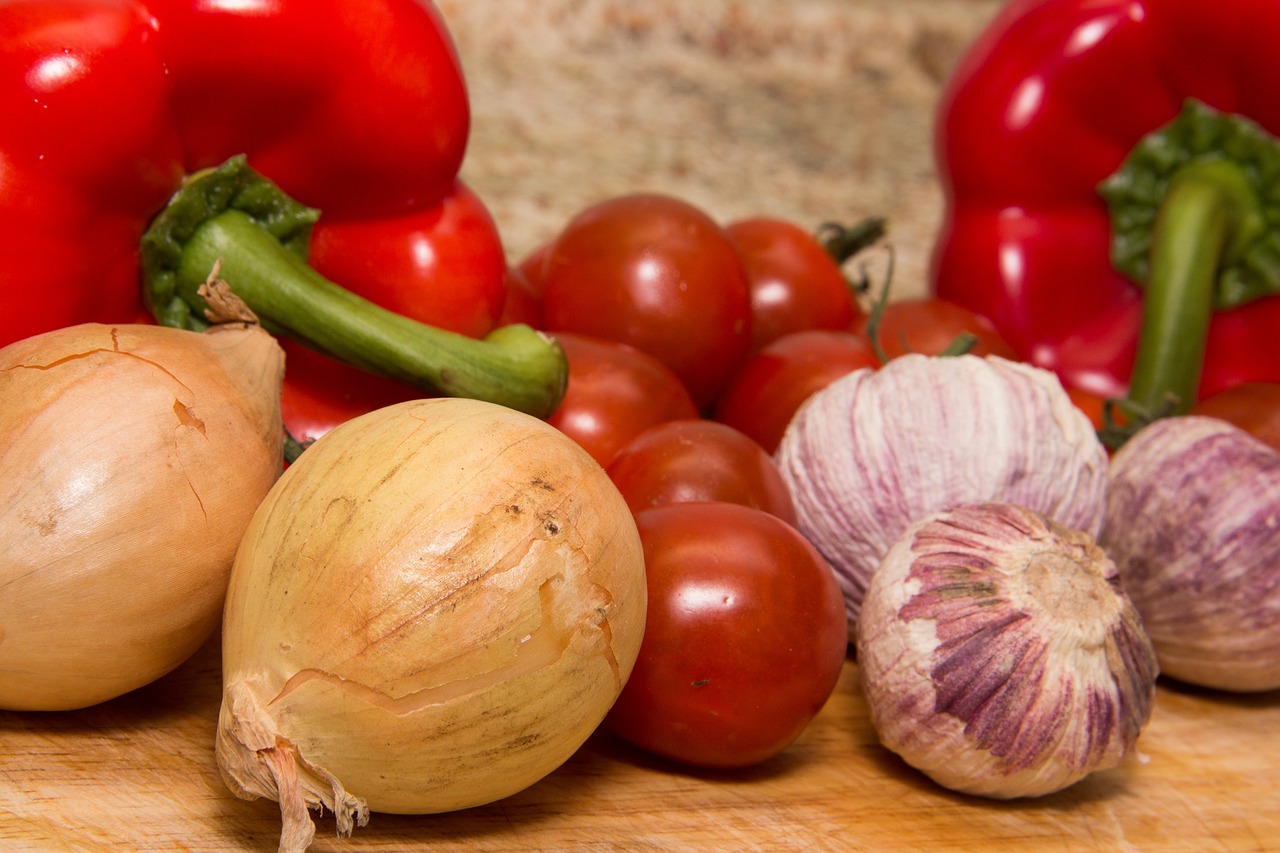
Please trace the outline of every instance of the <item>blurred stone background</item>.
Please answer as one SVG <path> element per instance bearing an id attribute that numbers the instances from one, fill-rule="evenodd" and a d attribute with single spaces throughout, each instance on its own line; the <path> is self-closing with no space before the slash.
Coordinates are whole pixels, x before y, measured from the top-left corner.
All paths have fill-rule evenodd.
<path id="1" fill-rule="evenodd" d="M 829 220 L 848 222 L 870 215 L 886 215 L 896 258 L 894 292 L 899 297 L 924 291 L 930 249 L 942 211 L 933 155 L 934 113 L 942 86 L 953 65 L 1001 4 L 993 0 L 453 0 L 436 0 L 458 46 L 471 95 L 474 125 L 462 176 L 484 199 L 498 223 L 513 261 L 547 241 L 578 211 L 610 196 L 639 191 L 667 192 L 698 205 L 722 222 L 759 213 L 784 217 L 810 228 Z M 862 263 L 874 275 L 875 258 Z"/>

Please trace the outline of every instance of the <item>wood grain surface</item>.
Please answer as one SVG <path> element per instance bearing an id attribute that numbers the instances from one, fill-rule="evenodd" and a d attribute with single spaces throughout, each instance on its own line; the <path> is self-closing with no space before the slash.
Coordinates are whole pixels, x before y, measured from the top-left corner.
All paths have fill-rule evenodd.
<path id="1" fill-rule="evenodd" d="M 1121 767 L 1095 774 L 1065 791 L 1035 800 L 1005 802 L 976 799 L 942 790 L 878 745 L 856 682 L 855 664 L 850 662 L 832 699 L 802 737 L 780 756 L 746 772 L 691 772 L 640 753 L 602 730 L 551 776 L 505 801 L 461 812 L 430 816 L 372 815 L 369 825 L 339 840 L 330 813 L 319 819 L 314 851 L 954 851 L 1280 851 L 1280 694 L 1234 697 L 1162 683 L 1151 723 L 1139 740 L 1138 755 Z M 236 800 L 222 784 L 212 753 L 220 690 L 217 647 L 211 643 L 183 667 L 153 685 L 95 708 L 61 713 L 0 713 L 0 851 L 268 851 L 276 849 L 280 820 L 275 802 Z"/>

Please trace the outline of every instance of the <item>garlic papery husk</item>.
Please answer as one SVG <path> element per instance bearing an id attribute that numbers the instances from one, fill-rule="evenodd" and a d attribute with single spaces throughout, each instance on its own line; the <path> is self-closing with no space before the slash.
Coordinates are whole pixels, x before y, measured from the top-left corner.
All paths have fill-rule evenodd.
<path id="1" fill-rule="evenodd" d="M 279 404 L 284 355 L 273 338 L 254 324 L 217 324 L 203 333 L 145 325 L 77 325 L 31 337 L 0 349 L 0 707 L 19 710 L 65 710 L 93 705 L 142 686 L 169 672 L 197 650 L 217 627 L 235 550 L 254 510 L 282 470 L 282 432 Z"/>
<path id="2" fill-rule="evenodd" d="M 1090 535 L 1059 526 L 1038 513 L 1004 502 L 960 507 L 925 518 L 909 527 L 871 578 L 857 632 L 859 676 L 881 743 L 946 788 L 994 798 L 1039 796 L 1065 788 L 1092 772 L 1116 766 L 1134 744 L 1152 710 L 1157 664 L 1137 611 L 1122 589 L 1117 569 Z"/>
<path id="3" fill-rule="evenodd" d="M 1138 608 L 1154 644 L 1164 674 L 1192 684 L 1231 691 L 1260 691 L 1280 688 L 1280 452 L 1229 423 L 1209 417 L 1185 416 L 1158 420 L 1138 432 L 1118 450 L 1112 461 L 1106 523 L 1100 540 L 1119 567 L 1126 588 Z"/>
<path id="4" fill-rule="evenodd" d="M 622 690 L 638 655 L 646 611 L 646 580 L 639 534 L 625 502 L 600 466 L 573 441 L 543 421 L 491 403 L 445 398 L 407 402 L 366 414 L 335 428 L 302 453 L 263 502 L 236 557 L 225 612 L 223 643 L 224 692 L 216 742 L 217 759 L 228 787 L 239 796 L 278 799 L 284 823 L 281 850 L 303 850 L 314 837 L 306 806 L 335 810 L 340 835 L 367 819 L 368 812 L 435 813 L 488 803 L 526 788 L 563 763 L 597 727 Z"/>
<path id="5" fill-rule="evenodd" d="M 928 514 L 964 504 L 994 500 L 1007 501 L 1041 512 L 1063 525 L 1095 535 L 1100 529 L 1105 499 L 1107 454 L 1088 418 L 1075 407 L 1055 376 L 1046 370 L 992 356 L 931 357 L 913 354 L 892 360 L 878 370 L 857 370 L 816 393 L 796 412 L 775 456 L 794 499 L 799 527 L 831 563 L 841 582 L 852 631 L 869 577 L 907 526 Z"/>

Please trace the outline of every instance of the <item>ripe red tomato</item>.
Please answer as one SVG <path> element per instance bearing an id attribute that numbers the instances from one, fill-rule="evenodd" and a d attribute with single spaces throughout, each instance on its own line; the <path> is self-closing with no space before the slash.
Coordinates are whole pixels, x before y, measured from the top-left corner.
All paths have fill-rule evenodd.
<path id="1" fill-rule="evenodd" d="M 881 317 L 878 339 L 889 359 L 911 352 L 935 356 L 950 347 L 962 333 L 970 333 L 978 339 L 970 353 L 982 356 L 993 354 L 1015 361 L 1018 357 L 1012 348 L 999 334 L 989 320 L 954 303 L 933 297 L 921 297 L 888 302 Z M 855 331 L 865 335 L 869 317 L 860 317 L 853 325 Z"/>
<path id="2" fill-rule="evenodd" d="M 710 420 L 683 419 L 664 422 L 647 429 L 618 450 L 608 467 L 608 474 L 634 513 L 659 505 L 705 501 L 718 501 L 742 504 L 766 511 L 792 524 L 797 520 L 789 491 L 770 455 L 755 441 L 730 426 Z"/>
<path id="3" fill-rule="evenodd" d="M 714 413 L 715 419 L 731 426 L 751 437 L 769 453 L 774 452 L 795 412 L 810 395 L 856 369 L 878 367 L 880 362 L 866 338 L 849 332 L 810 330 L 786 335 L 769 344 L 749 359 L 735 375 L 718 401 Z"/>
<path id="4" fill-rule="evenodd" d="M 770 217 L 758 217 L 736 221 L 726 226 L 725 231 L 739 253 L 748 278 L 752 315 L 752 351 L 757 350 L 785 334 L 810 329 L 847 329 L 861 313 L 839 265 L 813 235 L 791 222 Z"/>
<path id="5" fill-rule="evenodd" d="M 541 301 L 544 285 L 546 263 L 550 252 L 551 244 L 543 244 L 529 253 L 516 265 L 516 269 L 523 275 L 529 286 L 530 290 L 537 294 Z"/>
<path id="6" fill-rule="evenodd" d="M 1088 417 L 1095 430 L 1099 430 L 1103 428 L 1105 421 L 1104 413 L 1107 399 L 1100 395 L 1087 390 L 1068 386 L 1065 390 L 1075 406 Z"/>
<path id="7" fill-rule="evenodd" d="M 826 702 L 837 682 L 847 652 L 847 623 L 842 596 L 831 568 L 801 534 L 774 515 L 736 504 L 710 502 L 666 505 L 642 511 L 636 518 L 644 550 L 649 595 L 646 628 L 636 666 L 605 722 L 610 730 L 641 748 L 689 765 L 717 768 L 745 767 L 777 755 L 797 738 Z"/>
<path id="8" fill-rule="evenodd" d="M 568 365 L 568 387 L 560 405 L 547 420 L 589 452 L 603 466 L 607 466 L 617 451 L 645 429 L 668 420 L 698 417 L 698 412 L 688 392 L 672 371 L 656 358 L 625 344 L 569 333 L 552 333 L 564 350 Z"/>
<path id="9" fill-rule="evenodd" d="M 518 267 L 512 267 L 507 270 L 505 285 L 506 294 L 501 312 L 497 320 L 498 326 L 522 323 L 538 329 L 542 323 L 541 294 L 537 292 L 522 269 Z"/>
<path id="10" fill-rule="evenodd" d="M 608 199 L 575 216 L 548 248 L 542 271 L 544 325 L 548 328 L 623 342 L 656 356 L 676 373 L 699 406 L 710 404 L 743 358 L 751 341 L 751 308 L 745 272 L 733 246 L 722 228 L 703 211 L 681 200 L 658 194 L 635 194 Z"/>
<path id="11" fill-rule="evenodd" d="M 506 298 L 506 260 L 496 224 L 480 198 L 460 181 L 438 204 L 396 218 L 338 219 L 322 216 L 313 229 L 308 260 L 321 275 L 387 309 L 419 321 L 473 337 L 483 337 L 495 327 Z"/>
<path id="12" fill-rule="evenodd" d="M 1232 386 L 1201 401 L 1192 407 L 1192 414 L 1215 417 L 1228 421 L 1280 451 L 1280 383 L 1253 382 Z"/>

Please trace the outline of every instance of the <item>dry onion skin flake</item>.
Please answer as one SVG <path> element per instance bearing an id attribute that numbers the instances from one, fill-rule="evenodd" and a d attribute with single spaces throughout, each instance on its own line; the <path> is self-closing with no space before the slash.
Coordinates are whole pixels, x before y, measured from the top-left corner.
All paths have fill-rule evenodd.
<path id="1" fill-rule="evenodd" d="M 869 578 L 894 542 L 910 524 L 931 513 L 970 503 L 1004 500 L 1043 513 L 1064 526 L 1097 536 L 1101 526 L 1105 503 L 1107 454 L 1088 418 L 1074 405 L 1056 376 L 1046 370 L 992 356 L 933 357 L 911 354 L 894 359 L 879 369 L 860 369 L 817 392 L 800 407 L 785 433 L 775 457 L 792 494 L 800 528 L 832 565 L 843 588 L 852 632 Z"/>
<path id="2" fill-rule="evenodd" d="M 462 399 L 428 399 L 395 405 L 346 422 L 319 439 L 286 471 L 254 517 L 234 565 L 225 614 L 223 641 L 224 691 L 216 742 L 217 761 L 229 788 L 243 798 L 265 797 L 279 801 L 283 822 L 280 850 L 304 850 L 315 837 L 307 807 L 333 810 L 340 836 L 368 820 L 369 811 L 422 814 L 455 810 L 492 802 L 532 785 L 566 760 L 600 723 L 625 684 L 639 651 L 647 605 L 643 552 L 630 510 L 601 467 L 572 440 L 545 422 L 494 404 Z"/>
<path id="3" fill-rule="evenodd" d="M 1155 646 L 1164 675 L 1203 687 L 1243 693 L 1280 689 L 1280 452 L 1239 428 L 1217 419 L 1195 415 L 1159 419 L 1138 432 L 1118 450 L 1112 462 L 1106 525 L 1100 540 L 1117 565 Z"/>
<path id="4" fill-rule="evenodd" d="M 880 742 L 947 789 L 999 799 L 1045 795 L 1074 784 L 1092 772 L 1116 766 L 1132 748 L 1151 713 L 1158 670 L 1155 655 L 1135 607 L 1123 591 L 1116 567 L 1089 534 L 1067 529 L 1028 509 L 997 502 L 960 507 L 927 517 L 909 527 L 871 578 L 856 635 L 860 680 Z"/>
<path id="5" fill-rule="evenodd" d="M 274 338 L 253 323 L 227 321 L 200 333 L 147 325 L 77 325 L 30 337 L 0 349 L 0 707 L 16 710 L 68 710 L 100 703 L 153 681 L 182 663 L 216 630 L 237 545 L 257 505 L 281 472 L 283 432 L 279 407 L 284 355 Z"/>

